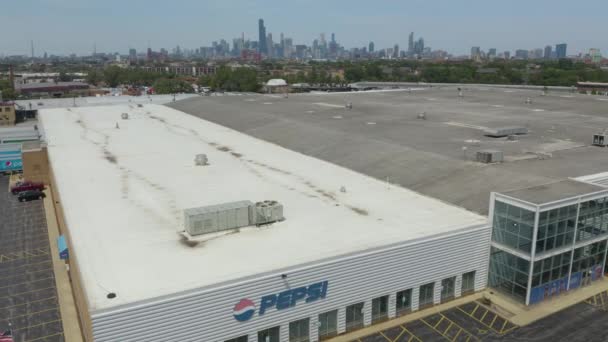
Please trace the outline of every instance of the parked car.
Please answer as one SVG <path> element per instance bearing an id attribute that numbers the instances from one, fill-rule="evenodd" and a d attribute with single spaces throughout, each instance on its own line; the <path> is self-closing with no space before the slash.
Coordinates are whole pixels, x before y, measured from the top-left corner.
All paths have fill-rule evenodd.
<path id="1" fill-rule="evenodd" d="M 19 193 L 18 195 L 18 199 L 20 202 L 33 201 L 31 200 L 42 199 L 46 197 L 46 196 L 42 191 L 36 190 L 27 190 L 29 191 L 24 191 Z"/>
<path id="2" fill-rule="evenodd" d="M 19 182 L 14 185 L 11 189 L 11 193 L 14 195 L 24 191 L 34 190 L 41 191 L 45 189 L 45 187 L 43 183 L 39 183 L 33 182 L 25 181 L 23 182 Z"/>

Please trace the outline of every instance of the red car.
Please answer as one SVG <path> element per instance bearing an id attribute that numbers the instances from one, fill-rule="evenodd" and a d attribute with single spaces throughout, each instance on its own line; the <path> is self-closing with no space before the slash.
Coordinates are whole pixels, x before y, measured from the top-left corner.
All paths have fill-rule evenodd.
<path id="1" fill-rule="evenodd" d="M 24 182 L 19 182 L 11 188 L 11 192 L 14 196 L 15 195 L 21 192 L 35 190 L 40 191 L 44 191 L 45 187 L 43 183 L 39 183 L 26 181 Z"/>

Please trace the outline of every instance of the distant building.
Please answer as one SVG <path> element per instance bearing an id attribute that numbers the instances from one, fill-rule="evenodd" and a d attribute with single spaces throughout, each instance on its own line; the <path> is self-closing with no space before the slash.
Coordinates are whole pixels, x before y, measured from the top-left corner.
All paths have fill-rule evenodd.
<path id="1" fill-rule="evenodd" d="M 538 48 L 530 51 L 529 58 L 534 59 L 542 59 L 543 57 L 543 49 Z"/>
<path id="2" fill-rule="evenodd" d="M 399 56 L 399 45 L 397 44 L 394 45 L 393 54 L 393 58 L 398 58 Z"/>
<path id="3" fill-rule="evenodd" d="M 595 48 L 591 48 L 589 53 L 592 63 L 598 64 L 601 63 L 602 59 L 602 57 L 600 49 Z"/>
<path id="4" fill-rule="evenodd" d="M 557 44 L 556 47 L 556 57 L 559 59 L 566 58 L 567 54 L 567 44 L 563 43 L 564 44 Z"/>
<path id="5" fill-rule="evenodd" d="M 264 25 L 264 21 L 263 19 L 259 19 L 258 26 L 259 24 L 259 43 L 258 48 L 260 53 L 262 54 L 266 54 L 268 53 L 267 49 L 266 36 L 266 29 Z"/>
<path id="6" fill-rule="evenodd" d="M 551 59 L 552 55 L 552 46 L 548 45 L 547 45 L 544 50 L 544 59 Z"/>
<path id="7" fill-rule="evenodd" d="M 502 54 L 504 55 L 504 59 L 508 60 L 509 58 L 510 60 L 511 55 L 510 51 L 506 51 Z"/>
<path id="8" fill-rule="evenodd" d="M 129 59 L 132 63 L 133 62 L 137 61 L 137 54 L 136 49 L 131 48 L 130 50 L 129 48 Z"/>
<path id="9" fill-rule="evenodd" d="M 15 110 L 15 106 L 13 102 L 0 102 L 0 126 L 11 126 L 15 124 L 16 117 Z"/>
<path id="10" fill-rule="evenodd" d="M 408 55 L 410 55 L 410 56 L 414 54 L 414 44 L 415 46 L 414 39 L 414 32 L 411 32 L 409 36 L 408 45 Z"/>
<path id="11" fill-rule="evenodd" d="M 490 48 L 488 52 L 488 58 L 495 58 L 497 55 L 497 49 L 495 48 Z"/>
<path id="12" fill-rule="evenodd" d="M 528 59 L 529 55 L 529 51 L 527 50 L 519 49 L 515 51 L 515 58 L 518 59 Z"/>
<path id="13" fill-rule="evenodd" d="M 52 83 L 39 83 L 17 84 L 15 88 L 18 93 L 27 96 L 42 96 L 61 97 L 67 95 L 82 95 L 89 96 L 90 87 L 87 83 L 75 82 L 54 82 Z"/>
<path id="14" fill-rule="evenodd" d="M 375 49 L 374 42 L 370 42 L 369 44 L 368 51 L 369 49 L 369 53 L 373 53 Z"/>
<path id="15" fill-rule="evenodd" d="M 476 46 L 471 48 L 471 59 L 475 60 L 480 58 L 481 56 L 481 51 L 480 47 Z"/>

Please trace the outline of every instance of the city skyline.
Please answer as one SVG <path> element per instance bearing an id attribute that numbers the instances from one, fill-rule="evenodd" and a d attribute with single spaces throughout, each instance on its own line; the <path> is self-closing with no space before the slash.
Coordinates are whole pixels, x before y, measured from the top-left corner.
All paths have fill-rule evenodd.
<path id="1" fill-rule="evenodd" d="M 153 49 L 172 48 L 177 45 L 193 49 L 221 39 L 229 41 L 244 34 L 246 40 L 258 41 L 258 19 L 263 18 L 266 32 L 274 35 L 274 42 L 278 41 L 281 33 L 293 39 L 294 44 L 310 45 L 322 33 L 335 33 L 341 44 L 347 48 L 368 46 L 369 42 L 374 42 L 376 50 L 392 47 L 397 44 L 407 51 L 409 33 L 413 31 L 435 49 L 445 50 L 454 55 L 468 55 L 472 46 L 479 46 L 483 49 L 495 48 L 499 51 L 514 51 L 518 49 L 535 49 L 564 42 L 568 44 L 568 53 L 586 52 L 595 47 L 606 53 L 606 44 L 599 31 L 593 27 L 603 8 L 608 9 L 608 4 L 598 1 L 591 1 L 599 11 L 589 12 L 566 2 L 558 6 L 546 6 L 518 1 L 509 5 L 496 4 L 487 9 L 477 9 L 470 13 L 450 3 L 428 4 L 418 1 L 408 1 L 398 4 L 382 1 L 373 5 L 360 1 L 323 3 L 320 10 L 313 1 L 297 1 L 281 6 L 273 6 L 267 1 L 235 1 L 230 4 L 186 1 L 177 8 L 164 11 L 154 8 L 154 2 L 133 1 L 119 6 L 117 0 L 109 0 L 103 3 L 84 4 L 75 0 L 32 0 L 7 5 L 9 9 L 1 14 L 2 26 L 19 26 L 21 34 L 4 37 L 0 44 L 0 55 L 30 55 L 30 41 L 34 41 L 36 57 L 45 53 L 61 55 L 75 53 L 79 55 L 90 54 L 96 47 L 97 51 L 126 53 L 130 47 L 142 52 L 150 45 Z M 24 20 L 20 13 L 28 13 L 28 25 L 23 25 Z M 525 5 L 526 11 L 514 11 L 518 4 Z M 74 29 L 85 24 L 86 30 Z M 482 2 L 473 0 L 471 5 Z"/>

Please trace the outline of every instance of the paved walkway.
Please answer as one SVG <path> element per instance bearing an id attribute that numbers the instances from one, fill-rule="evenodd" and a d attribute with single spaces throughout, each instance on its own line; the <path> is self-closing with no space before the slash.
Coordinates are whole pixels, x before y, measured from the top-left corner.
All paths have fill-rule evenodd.
<path id="1" fill-rule="evenodd" d="M 65 264 L 63 260 L 59 259 L 59 254 L 56 241 L 59 234 L 57 219 L 55 213 L 55 208 L 52 199 L 50 188 L 44 191 L 48 195 L 44 200 L 44 209 L 46 214 L 48 231 L 52 254 L 53 269 L 55 274 L 55 281 L 58 295 L 58 299 L 63 325 L 64 337 L 67 342 L 83 342 L 80 324 L 68 272 Z"/>

